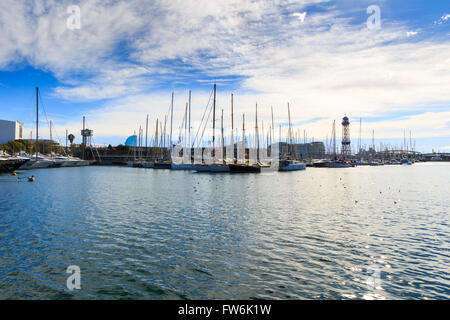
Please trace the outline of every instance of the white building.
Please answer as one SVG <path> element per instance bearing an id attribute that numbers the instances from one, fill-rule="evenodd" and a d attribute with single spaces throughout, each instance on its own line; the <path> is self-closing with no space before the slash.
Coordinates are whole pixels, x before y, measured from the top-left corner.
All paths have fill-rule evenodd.
<path id="1" fill-rule="evenodd" d="M 0 144 L 5 144 L 12 140 L 23 139 L 23 123 L 19 121 L 12 121 L 0 120 Z"/>

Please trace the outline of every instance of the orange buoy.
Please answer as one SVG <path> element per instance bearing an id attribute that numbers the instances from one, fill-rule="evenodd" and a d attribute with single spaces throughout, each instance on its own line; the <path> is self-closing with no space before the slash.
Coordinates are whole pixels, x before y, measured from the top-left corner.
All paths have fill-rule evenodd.
<path id="1" fill-rule="evenodd" d="M 17 174 L 18 173 L 14 172 L 13 171 L 12 176 L 17 176 Z"/>

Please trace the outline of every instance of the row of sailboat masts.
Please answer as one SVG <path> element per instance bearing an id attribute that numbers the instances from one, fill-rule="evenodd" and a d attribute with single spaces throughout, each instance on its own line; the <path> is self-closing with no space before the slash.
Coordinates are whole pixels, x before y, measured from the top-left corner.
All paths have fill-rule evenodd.
<path id="1" fill-rule="evenodd" d="M 156 118 L 156 126 L 153 146 L 155 150 L 157 157 L 162 157 L 165 150 L 171 153 L 173 146 L 173 120 L 174 92 L 172 96 L 169 115 L 170 117 L 170 135 L 167 134 L 167 125 L 168 115 L 164 116 L 164 123 Z M 258 116 L 258 105 L 256 102 L 255 111 L 255 125 L 254 146 L 257 150 L 256 155 L 256 160 L 260 162 L 261 133 L 263 137 L 263 147 L 267 147 L 276 142 L 275 135 L 275 128 L 273 108 L 271 106 L 271 124 L 267 132 L 267 138 L 265 135 L 263 122 L 260 130 Z M 192 99 L 191 91 L 189 91 L 189 97 L 185 107 L 184 117 L 180 129 L 180 133 L 184 126 L 184 135 L 183 142 L 184 148 L 195 148 L 196 141 L 199 147 L 202 143 L 203 136 L 197 141 L 197 136 L 193 140 L 191 134 L 191 121 Z M 235 164 L 238 160 L 238 156 L 235 150 L 235 144 L 239 140 L 235 134 L 234 107 L 234 94 L 231 94 L 231 129 L 230 144 L 232 152 L 231 158 Z M 290 105 L 288 102 L 287 107 L 289 121 L 288 130 L 286 141 L 288 145 L 288 153 L 292 154 L 292 144 L 300 142 L 300 130 L 295 134 L 292 126 Z M 211 142 L 213 150 L 216 150 L 217 143 L 216 136 L 217 87 L 214 83 L 213 94 L 212 115 L 212 140 Z M 135 142 L 135 156 L 143 157 L 142 147 L 144 144 L 144 133 L 142 127 L 140 127 Z M 220 144 L 222 148 L 225 146 L 224 121 L 224 112 L 222 108 L 220 119 L 221 123 L 220 140 Z M 149 146 L 148 141 L 149 119 L 149 115 L 147 115 L 145 129 L 145 157 L 148 158 Z M 242 138 L 243 150 L 246 150 L 246 143 L 252 141 L 246 139 L 245 118 L 245 113 L 242 116 Z M 303 142 L 307 144 L 306 130 L 303 133 Z M 221 161 L 225 163 L 225 154 L 222 149 L 221 153 L 222 157 Z M 278 142 L 282 141 L 281 124 Z M 136 147 L 140 151 L 136 155 Z M 178 141 L 181 143 L 181 133 Z M 199 129 L 200 130 L 203 123 L 201 123 Z M 205 129 L 208 124 L 205 122 Z"/>
<path id="2" fill-rule="evenodd" d="M 413 143 L 412 132 L 413 131 L 409 130 L 409 146 L 407 141 L 406 130 L 404 130 L 403 137 L 403 143 L 401 149 L 402 153 L 410 153 L 410 152 L 414 154 L 416 153 L 415 148 L 415 139 Z M 359 131 L 357 150 L 356 153 L 358 154 L 364 149 L 362 145 L 362 118 L 360 118 Z M 370 147 L 371 147 L 374 152 L 376 151 L 375 138 L 375 131 L 376 130 L 372 129 L 372 139 Z M 383 144 L 381 141 L 379 150 L 380 152 L 384 151 L 388 151 L 388 145 L 383 148 Z"/>
<path id="3" fill-rule="evenodd" d="M 238 162 L 234 147 L 235 143 L 234 129 L 235 131 L 234 120 L 234 94 L 231 94 L 231 131 L 230 144 L 232 151 L 232 158 L 234 163 Z M 260 160 L 260 155 L 259 151 L 261 147 L 259 123 L 258 118 L 258 105 L 256 102 L 255 111 L 255 135 L 254 146 L 256 150 L 256 159 L 258 163 Z M 273 113 L 273 107 L 271 107 L 271 120 L 272 124 L 267 133 L 267 137 L 265 145 L 267 147 L 276 141 L 275 140 L 274 128 L 275 129 Z M 213 128 L 212 145 L 214 150 L 216 146 L 216 138 L 215 133 L 216 123 L 215 125 L 216 117 L 216 85 L 214 85 L 213 98 Z M 290 106 L 288 102 L 289 128 L 287 142 L 291 147 L 294 137 L 290 114 Z M 245 118 L 245 113 L 242 116 L 242 149 L 246 151 L 246 141 L 252 141 L 246 139 Z M 222 108 L 221 123 L 221 145 L 223 149 L 225 144 L 223 120 L 223 110 Z M 262 121 L 262 134 L 264 139 L 264 125 Z M 281 125 L 280 127 L 279 143 L 281 141 Z M 296 140 L 300 137 L 299 131 Z M 222 161 L 225 161 L 224 156 Z"/>
<path id="4" fill-rule="evenodd" d="M 164 116 L 164 125 L 157 117 L 156 122 L 155 134 L 153 141 L 153 146 L 155 153 L 153 156 L 158 158 L 162 158 L 166 155 L 164 150 L 168 149 L 170 151 L 173 147 L 172 143 L 173 125 L 173 109 L 174 93 L 172 93 L 172 97 L 170 109 L 169 113 L 170 117 L 170 135 L 167 134 L 167 115 Z M 135 132 L 134 151 L 134 159 L 141 158 L 149 158 L 149 146 L 148 142 L 149 128 L 149 116 L 148 113 L 146 117 L 145 134 L 145 148 L 143 151 L 144 143 L 144 131 L 140 125 L 137 135 Z"/>

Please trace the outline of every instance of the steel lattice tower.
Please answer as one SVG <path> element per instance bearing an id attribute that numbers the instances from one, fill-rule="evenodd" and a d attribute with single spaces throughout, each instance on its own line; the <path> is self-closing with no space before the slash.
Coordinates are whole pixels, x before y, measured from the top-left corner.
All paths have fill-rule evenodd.
<path id="1" fill-rule="evenodd" d="M 351 150 L 350 129 L 350 123 L 349 119 L 346 115 L 343 119 L 342 124 L 342 150 L 342 156 L 344 159 L 348 159 L 351 155 Z"/>

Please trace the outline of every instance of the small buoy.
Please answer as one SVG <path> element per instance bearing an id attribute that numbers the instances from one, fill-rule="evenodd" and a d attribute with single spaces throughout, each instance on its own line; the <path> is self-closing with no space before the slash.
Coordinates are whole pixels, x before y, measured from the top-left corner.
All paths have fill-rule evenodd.
<path id="1" fill-rule="evenodd" d="M 17 176 L 17 174 L 18 173 L 14 172 L 13 171 L 12 176 Z"/>
<path id="2" fill-rule="evenodd" d="M 33 176 L 32 176 L 28 178 L 29 183 L 30 182 L 34 182 L 35 181 L 35 177 Z"/>

